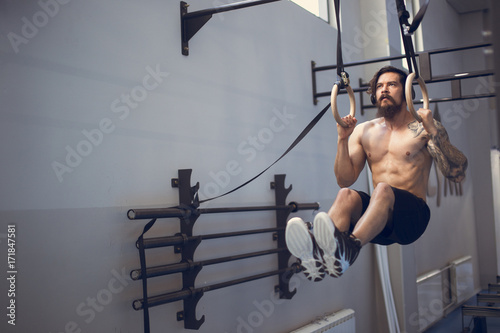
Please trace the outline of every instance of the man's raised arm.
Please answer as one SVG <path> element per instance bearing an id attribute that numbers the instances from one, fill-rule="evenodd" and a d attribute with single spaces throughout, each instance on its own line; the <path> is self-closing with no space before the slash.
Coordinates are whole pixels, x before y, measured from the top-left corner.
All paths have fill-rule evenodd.
<path id="1" fill-rule="evenodd" d="M 429 131 L 430 139 L 427 146 L 429 152 L 436 162 L 443 175 L 454 182 L 460 182 L 465 178 L 465 174 L 468 164 L 466 156 L 459 150 L 451 144 L 447 133 L 443 125 L 438 121 L 434 120 L 434 123 L 436 130 Z"/>
<path id="2" fill-rule="evenodd" d="M 338 136 L 337 153 L 335 158 L 334 171 L 336 176 L 337 182 L 340 187 L 347 187 L 352 185 L 357 179 L 365 164 L 366 156 L 360 141 L 361 131 L 356 126 L 357 120 L 349 115 L 343 118 L 343 119 L 349 127 L 344 128 L 337 124 Z"/>

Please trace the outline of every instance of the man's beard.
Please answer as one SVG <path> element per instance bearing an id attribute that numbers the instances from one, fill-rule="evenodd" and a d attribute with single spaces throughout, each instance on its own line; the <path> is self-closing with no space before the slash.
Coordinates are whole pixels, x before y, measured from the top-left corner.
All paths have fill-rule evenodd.
<path id="1" fill-rule="evenodd" d="M 392 119 L 396 116 L 395 115 L 399 113 L 401 109 L 402 103 L 398 104 L 396 104 L 395 100 L 390 96 L 386 96 L 384 97 L 393 103 L 387 103 L 383 105 L 382 104 L 380 98 L 377 103 L 377 107 L 378 109 L 377 113 L 377 117 L 383 117 L 387 119 Z"/>

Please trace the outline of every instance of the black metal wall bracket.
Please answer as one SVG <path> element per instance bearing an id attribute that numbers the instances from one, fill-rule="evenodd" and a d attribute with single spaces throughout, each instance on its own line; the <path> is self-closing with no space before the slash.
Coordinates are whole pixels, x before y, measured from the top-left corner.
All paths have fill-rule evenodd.
<path id="1" fill-rule="evenodd" d="M 183 309 L 177 313 L 177 320 L 184 321 L 184 329 L 198 330 L 205 321 L 205 315 L 198 319 L 196 313 L 197 304 L 206 292 L 276 275 L 280 278 L 274 289 L 281 299 L 291 299 L 298 290 L 289 291 L 289 282 L 292 275 L 301 271 L 300 267 L 297 263 L 289 265 L 291 255 L 286 246 L 285 237 L 285 229 L 288 217 L 290 213 L 302 210 L 319 210 L 319 203 L 303 203 L 291 202 L 286 205 L 286 198 L 293 186 L 285 187 L 285 174 L 275 175 L 271 187 L 275 192 L 275 205 L 267 206 L 200 208 L 198 197 L 199 182 L 191 186 L 191 169 L 178 170 L 178 177 L 171 180 L 172 187 L 178 188 L 179 196 L 179 206 L 167 208 L 137 209 L 132 209 L 127 212 L 128 218 L 132 220 L 157 219 L 175 217 L 180 219 L 180 232 L 172 236 L 145 238 L 143 245 L 145 249 L 173 246 L 176 253 L 180 253 L 182 258 L 180 262 L 151 267 L 140 266 L 142 268 L 131 271 L 130 275 L 133 280 L 147 279 L 177 273 L 182 273 L 182 289 L 172 292 L 150 296 L 143 289 L 143 298 L 134 300 L 133 305 L 134 310 L 142 310 L 147 305 L 146 309 L 163 304 L 183 300 Z M 193 226 L 201 214 L 216 213 L 228 213 L 260 211 L 271 211 L 276 210 L 276 226 L 270 228 L 245 230 L 222 233 L 193 235 Z M 196 279 L 203 267 L 226 262 L 262 256 L 277 254 L 278 268 L 274 270 L 241 278 L 200 287 L 195 286 Z M 271 233 L 277 244 L 276 248 L 224 257 L 215 258 L 199 261 L 194 260 L 196 249 L 204 239 L 218 239 L 228 237 Z M 145 322 L 149 323 L 149 317 L 145 311 Z"/>
<path id="2" fill-rule="evenodd" d="M 287 196 L 292 189 L 292 185 L 285 189 L 285 175 L 275 175 L 275 181 L 271 183 L 271 189 L 275 189 L 275 199 L 276 205 L 285 205 Z M 279 275 L 279 284 L 275 287 L 275 291 L 278 292 L 280 298 L 285 299 L 291 299 L 297 291 L 295 288 L 292 292 L 289 289 L 289 282 L 291 277 L 294 273 L 289 271 L 285 271 Z M 281 230 L 276 233 L 276 239 L 278 243 L 278 248 L 286 248 L 285 233 L 284 231 L 286 227 L 287 221 L 290 211 L 280 210 L 276 210 L 276 219 L 277 227 Z M 280 270 L 287 268 L 289 265 L 289 260 L 291 256 L 290 252 L 287 251 L 278 253 L 278 266 Z"/>
<path id="3" fill-rule="evenodd" d="M 189 41 L 211 18 L 213 14 L 234 10 L 267 3 L 279 1 L 281 0 L 249 0 L 223 5 L 213 8 L 188 13 L 189 4 L 183 1 L 180 2 L 181 37 L 182 42 L 182 46 L 181 50 L 183 55 L 189 55 Z"/>
<path id="4" fill-rule="evenodd" d="M 185 237 L 192 237 L 194 224 L 200 215 L 197 210 L 198 202 L 196 194 L 199 188 L 199 182 L 195 186 L 191 186 L 191 169 L 178 170 L 178 179 L 172 179 L 172 185 L 179 188 L 179 205 L 193 208 L 188 216 L 181 218 L 180 223 L 181 234 Z M 186 328 L 198 330 L 205 320 L 205 315 L 198 320 L 196 317 L 196 310 L 197 304 L 203 295 L 203 292 L 193 292 L 196 278 L 202 268 L 201 265 L 182 272 L 183 290 L 187 290 L 191 291 L 191 297 L 183 299 L 183 310 L 177 313 L 177 320 L 184 320 Z M 195 238 L 195 240 L 186 242 L 176 249 L 181 253 L 182 262 L 191 264 L 194 260 L 194 256 L 196 249 L 201 242 L 201 238 Z"/>

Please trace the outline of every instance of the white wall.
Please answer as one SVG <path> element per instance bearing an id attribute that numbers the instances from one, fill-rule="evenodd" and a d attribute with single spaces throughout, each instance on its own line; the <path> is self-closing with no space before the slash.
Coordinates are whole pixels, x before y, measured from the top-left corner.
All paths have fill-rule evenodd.
<path id="1" fill-rule="evenodd" d="M 495 240 L 493 231 L 493 219 L 489 154 L 489 149 L 491 144 L 490 119 L 491 108 L 487 99 L 442 103 L 438 106 L 442 121 L 448 132 L 451 142 L 468 156 L 469 166 L 466 179 L 463 184 L 463 196 L 441 196 L 441 206 L 437 207 L 436 197 L 429 198 L 432 214 L 430 227 L 420 241 L 416 243 L 417 265 L 419 274 L 444 267 L 452 260 L 467 255 L 472 255 L 475 269 L 475 277 L 476 288 L 495 281 L 496 261 L 494 251 L 490 253 L 486 248 L 494 248 Z M 430 4 L 422 25 L 424 48 L 429 50 L 476 44 L 482 41 L 483 17 L 481 11 L 461 15 L 455 12 L 446 1 L 435 1 Z M 480 49 L 453 54 L 444 54 L 431 57 L 433 75 L 444 75 L 486 69 L 484 51 Z M 462 89 L 463 96 L 486 93 L 489 87 L 485 78 L 465 80 Z M 451 97 L 451 85 L 447 84 L 433 84 L 428 86 L 431 97 Z M 436 184 L 435 177 L 431 182 L 431 186 Z M 430 105 L 434 110 L 437 105 Z"/>

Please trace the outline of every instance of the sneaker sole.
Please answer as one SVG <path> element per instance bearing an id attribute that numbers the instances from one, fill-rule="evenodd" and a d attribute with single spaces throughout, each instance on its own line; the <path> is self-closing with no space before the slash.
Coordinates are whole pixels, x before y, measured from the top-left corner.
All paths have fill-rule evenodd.
<path id="1" fill-rule="evenodd" d="M 313 230 L 314 236 L 318 245 L 323 251 L 323 259 L 327 273 L 334 277 L 338 277 L 342 274 L 341 270 L 340 263 L 336 257 L 335 258 L 335 253 L 337 249 L 337 242 L 334 236 L 335 231 L 335 227 L 329 216 L 325 212 L 321 212 L 316 215 L 314 221 L 314 225 Z"/>
<path id="2" fill-rule="evenodd" d="M 323 279 L 324 275 L 322 264 L 313 257 L 313 242 L 306 225 L 300 218 L 293 218 L 288 221 L 285 233 L 285 238 L 287 246 L 292 255 L 293 255 L 300 260 L 304 273 L 309 280 L 315 281 L 319 281 Z"/>

